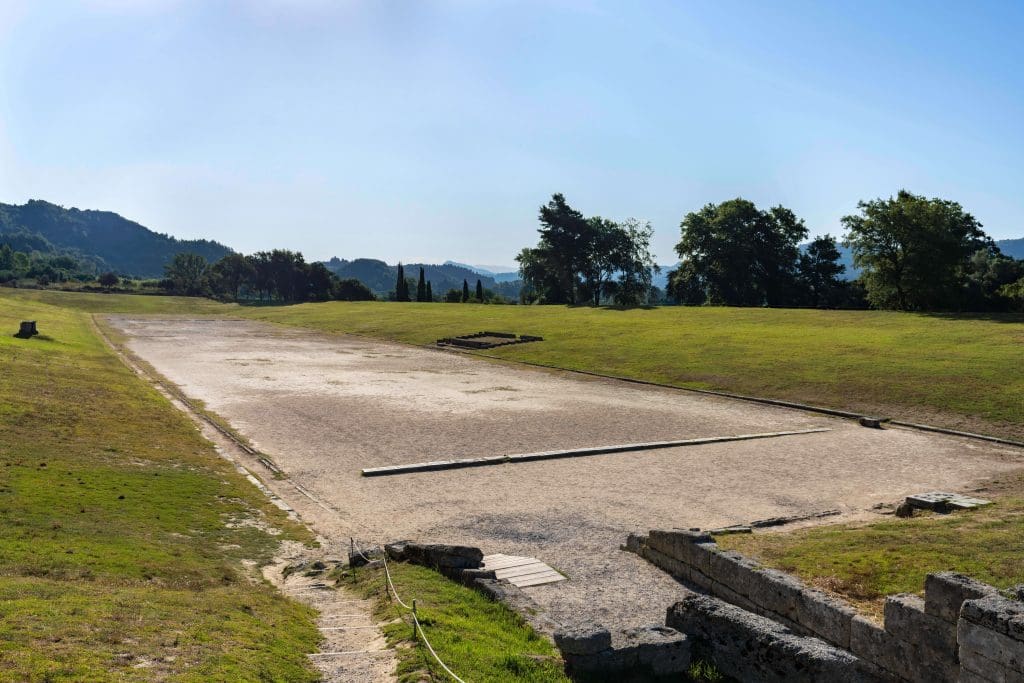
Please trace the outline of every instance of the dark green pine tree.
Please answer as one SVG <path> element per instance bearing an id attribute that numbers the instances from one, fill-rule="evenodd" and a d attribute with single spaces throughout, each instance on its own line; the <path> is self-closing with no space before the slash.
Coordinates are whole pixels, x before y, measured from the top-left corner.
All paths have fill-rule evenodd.
<path id="1" fill-rule="evenodd" d="M 469 301 L 469 288 L 467 280 L 464 279 L 463 286 L 461 302 L 465 303 Z"/>
<path id="2" fill-rule="evenodd" d="M 426 302 L 434 302 L 432 290 L 432 285 L 430 281 L 427 281 L 426 286 Z"/>
<path id="3" fill-rule="evenodd" d="M 476 286 L 476 300 L 482 303 L 484 299 L 483 287 L 480 279 L 477 279 Z"/>
<path id="4" fill-rule="evenodd" d="M 419 278 L 417 286 L 416 297 L 416 302 L 423 302 L 428 301 L 424 269 L 421 265 L 419 271 Z"/>
<path id="5" fill-rule="evenodd" d="M 398 269 L 396 287 L 396 300 L 400 302 L 406 302 L 410 301 L 409 290 L 408 284 L 405 278 L 403 265 L 399 262 Z"/>

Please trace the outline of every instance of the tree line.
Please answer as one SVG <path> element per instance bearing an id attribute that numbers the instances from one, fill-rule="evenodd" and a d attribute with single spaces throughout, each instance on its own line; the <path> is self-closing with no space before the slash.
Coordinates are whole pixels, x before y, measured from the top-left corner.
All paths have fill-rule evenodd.
<path id="1" fill-rule="evenodd" d="M 668 299 L 680 304 L 790 307 L 867 308 L 928 311 L 953 310 L 994 311 L 1024 308 L 1024 261 L 1006 257 L 982 230 L 982 225 L 957 202 L 917 195 L 903 190 L 892 198 L 858 202 L 858 213 L 843 217 L 843 244 L 850 249 L 860 277 L 847 281 L 837 239 L 827 234 L 806 242 L 809 232 L 803 220 L 782 205 L 763 210 L 742 197 L 706 206 L 685 216 L 680 225 L 680 239 L 675 248 L 680 265 L 668 273 Z M 658 297 L 651 283 L 657 269 L 650 251 L 651 225 L 630 219 L 620 224 L 600 217 L 587 218 L 569 205 L 562 194 L 556 194 L 539 210 L 539 243 L 516 257 L 532 303 L 641 305 Z"/>
<path id="2" fill-rule="evenodd" d="M 4 242 L 0 244 L 0 283 L 16 282 L 22 279 L 31 279 L 42 285 L 74 281 L 87 281 L 95 278 L 95 268 L 90 264 L 84 263 L 71 255 L 16 250 L 10 243 Z"/>
<path id="3" fill-rule="evenodd" d="M 277 249 L 248 255 L 232 253 L 211 264 L 200 255 L 186 252 L 176 254 L 165 268 L 165 277 L 160 286 L 171 293 L 192 296 L 206 296 L 235 301 L 249 300 L 283 302 L 296 302 L 338 300 L 355 301 L 373 300 L 376 296 L 361 282 L 354 279 L 340 279 L 319 262 L 307 263 L 300 252 Z"/>
<path id="4" fill-rule="evenodd" d="M 396 285 L 394 291 L 389 294 L 389 298 L 401 302 L 432 302 L 441 301 L 447 303 L 509 303 L 505 298 L 496 294 L 492 291 L 484 288 L 480 279 L 476 280 L 474 293 L 471 297 L 469 282 L 464 278 L 461 290 L 452 288 L 438 298 L 434 296 L 431 282 L 425 278 L 425 269 L 420 265 L 418 280 L 405 277 L 404 265 L 400 262 L 397 267 Z M 415 299 L 411 293 L 415 289 Z"/>

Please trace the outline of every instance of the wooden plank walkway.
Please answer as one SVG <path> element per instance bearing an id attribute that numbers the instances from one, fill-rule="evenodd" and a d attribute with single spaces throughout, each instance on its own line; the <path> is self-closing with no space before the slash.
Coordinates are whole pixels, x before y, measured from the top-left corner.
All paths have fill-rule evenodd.
<path id="1" fill-rule="evenodd" d="M 534 558 L 494 554 L 484 556 L 482 569 L 495 572 L 496 578 L 506 580 L 518 587 L 524 587 L 540 585 L 566 580 L 566 577 L 562 575 L 547 565 Z"/>

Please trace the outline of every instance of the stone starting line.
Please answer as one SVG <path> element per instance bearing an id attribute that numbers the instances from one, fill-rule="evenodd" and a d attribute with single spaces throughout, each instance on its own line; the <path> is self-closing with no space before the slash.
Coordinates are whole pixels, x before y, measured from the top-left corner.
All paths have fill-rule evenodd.
<path id="1" fill-rule="evenodd" d="M 362 469 L 361 474 L 366 477 L 384 476 L 505 464 L 510 464 L 638 451 L 690 446 L 828 432 L 831 428 L 815 428 L 802 430 L 721 436 L 668 441 L 661 441 L 572 449 L 555 450 L 521 454 L 479 457 L 475 458 L 442 460 Z"/>

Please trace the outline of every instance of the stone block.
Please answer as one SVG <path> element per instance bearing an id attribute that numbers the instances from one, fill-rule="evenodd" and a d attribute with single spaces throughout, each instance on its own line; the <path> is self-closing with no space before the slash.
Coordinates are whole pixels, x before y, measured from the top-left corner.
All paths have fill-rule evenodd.
<path id="1" fill-rule="evenodd" d="M 790 574 L 771 569 L 764 569 L 753 573 L 753 583 L 750 589 L 753 602 L 762 606 L 764 609 L 782 616 L 794 622 L 798 623 L 797 607 L 801 599 L 801 594 L 805 588 L 801 582 Z"/>
<path id="2" fill-rule="evenodd" d="M 690 643 L 686 636 L 671 628 L 663 626 L 649 626 L 622 631 L 613 638 L 613 650 L 630 649 L 635 650 L 637 667 L 659 676 L 682 673 L 688 670 L 690 663 Z"/>
<path id="3" fill-rule="evenodd" d="M 857 616 L 851 620 L 850 650 L 856 656 L 894 675 L 902 680 L 917 683 L 953 683 L 957 676 L 957 667 L 947 662 L 937 662 L 929 659 L 914 645 L 899 639 L 863 617 Z"/>
<path id="4" fill-rule="evenodd" d="M 1020 683 L 1023 679 L 1021 673 L 1003 666 L 984 657 L 980 654 L 968 649 L 961 649 L 961 665 L 959 682 L 971 680 L 989 683 Z"/>
<path id="5" fill-rule="evenodd" d="M 727 676 L 741 681 L 786 682 L 795 683 L 825 681 L 837 683 L 864 683 L 892 680 L 892 677 L 845 651 L 834 647 L 817 638 L 796 635 L 773 620 L 751 613 L 712 597 L 692 595 L 670 608 L 667 615 L 667 625 L 684 633 L 694 641 L 692 646 L 698 655 L 709 658 Z"/>
<path id="6" fill-rule="evenodd" d="M 884 609 L 885 631 L 901 640 L 915 644 L 928 652 L 955 662 L 957 650 L 957 635 L 956 626 L 944 620 L 926 613 L 923 599 L 915 595 L 907 594 L 887 596 Z"/>
<path id="7" fill-rule="evenodd" d="M 731 604 L 756 614 L 761 613 L 761 608 L 744 596 L 737 593 L 727 586 L 718 582 L 712 581 L 709 590 L 711 594 Z"/>
<path id="8" fill-rule="evenodd" d="M 815 589 L 806 588 L 798 594 L 795 619 L 796 623 L 813 634 L 835 645 L 845 649 L 850 647 L 851 620 L 857 615 L 856 610 L 849 604 Z"/>
<path id="9" fill-rule="evenodd" d="M 710 554 L 708 576 L 714 581 L 723 585 L 733 592 L 743 596 L 757 603 L 756 595 L 759 590 L 759 577 L 755 575 L 763 568 L 760 564 L 733 551 L 719 551 Z"/>
<path id="10" fill-rule="evenodd" d="M 717 547 L 712 538 L 708 533 L 700 531 L 684 530 L 651 530 L 647 542 L 648 546 L 666 555 L 693 566 L 706 575 L 709 575 L 708 565 L 710 560 L 710 555 Z"/>
<path id="11" fill-rule="evenodd" d="M 965 601 L 962 606 L 960 618 L 1002 634 L 1017 641 L 1024 641 L 1024 603 L 1014 600 L 1010 600 L 998 594 L 994 594 L 983 598 Z"/>
<path id="12" fill-rule="evenodd" d="M 956 683 L 992 683 L 992 679 L 985 678 L 966 669 L 961 669 Z"/>
<path id="13" fill-rule="evenodd" d="M 642 550 L 642 556 L 656 566 L 678 579 L 689 581 L 693 570 L 691 566 L 648 545 Z"/>
<path id="14" fill-rule="evenodd" d="M 646 545 L 647 537 L 639 534 L 630 533 L 627 537 L 626 543 L 623 547 L 624 550 L 637 554 L 642 554 L 643 547 Z"/>
<path id="15" fill-rule="evenodd" d="M 1020 680 L 1024 680 L 1024 642 L 971 622 L 962 618 L 958 625 L 958 637 L 961 661 L 973 660 L 978 656 L 989 662 L 997 664 L 1016 673 Z M 984 670 L 978 672 L 984 674 Z"/>
<path id="16" fill-rule="evenodd" d="M 995 588 L 959 573 L 951 572 L 942 572 L 928 575 L 925 582 L 925 603 L 924 608 L 926 613 L 954 624 L 958 621 L 961 606 L 965 600 L 972 600 L 997 593 Z"/>
<path id="17" fill-rule="evenodd" d="M 591 625 L 581 624 L 562 628 L 554 634 L 555 643 L 564 656 L 579 656 L 594 655 L 611 648 L 611 633 L 603 627 L 598 625 Z"/>

